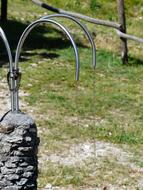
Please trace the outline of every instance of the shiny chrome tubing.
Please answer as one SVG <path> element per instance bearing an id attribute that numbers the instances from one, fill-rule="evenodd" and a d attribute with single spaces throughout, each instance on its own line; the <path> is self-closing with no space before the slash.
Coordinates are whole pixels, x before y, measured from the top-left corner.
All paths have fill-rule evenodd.
<path id="1" fill-rule="evenodd" d="M 7 51 L 9 60 L 9 66 L 10 80 L 10 89 L 12 89 L 14 88 L 13 72 L 13 63 L 11 51 L 8 41 L 4 32 L 0 26 L 0 35 L 3 41 Z M 14 101 L 14 92 L 11 90 L 11 111 L 14 111 L 14 106 L 15 108 Z"/>
<path id="2" fill-rule="evenodd" d="M 94 70 L 96 66 L 96 47 L 93 39 L 92 36 L 86 26 L 82 23 L 76 18 L 68 15 L 62 14 L 53 14 L 51 15 L 41 17 L 41 19 L 49 19 L 59 17 L 61 17 L 69 19 L 73 21 L 81 27 L 85 33 L 91 45 L 92 49 L 92 63 Z"/>
<path id="3" fill-rule="evenodd" d="M 18 64 L 19 62 L 19 58 L 22 46 L 23 46 L 24 42 L 26 39 L 31 30 L 37 26 L 38 25 L 42 23 L 50 23 L 56 25 L 60 28 L 66 33 L 70 40 L 73 46 L 75 54 L 76 62 L 76 72 L 75 77 L 77 81 L 79 78 L 79 71 L 80 67 L 79 60 L 79 56 L 77 47 L 70 33 L 69 32 L 64 26 L 53 20 L 47 19 L 40 19 L 36 21 L 29 25 L 25 30 L 20 38 L 20 39 L 17 46 L 15 58 L 14 67 L 15 70 L 18 70 L 19 66 Z M 19 109 L 19 102 L 18 91 L 16 91 L 14 96 L 15 100 L 15 109 L 18 113 Z M 16 79 L 15 83 L 15 87 L 16 87 L 18 82 L 17 81 Z"/>

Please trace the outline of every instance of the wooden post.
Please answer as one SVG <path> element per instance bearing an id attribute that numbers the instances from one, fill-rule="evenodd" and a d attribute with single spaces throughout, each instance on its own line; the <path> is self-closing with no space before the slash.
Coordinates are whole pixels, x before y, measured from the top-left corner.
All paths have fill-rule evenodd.
<path id="1" fill-rule="evenodd" d="M 7 19 L 7 0 L 1 0 L 1 21 L 6 21 Z"/>
<path id="2" fill-rule="evenodd" d="M 120 26 L 120 31 L 126 34 L 126 20 L 125 13 L 124 0 L 117 0 L 118 6 L 118 14 Z M 128 61 L 128 53 L 127 40 L 126 38 L 122 38 L 121 36 L 120 40 L 121 38 L 121 55 L 123 64 L 126 64 Z"/>

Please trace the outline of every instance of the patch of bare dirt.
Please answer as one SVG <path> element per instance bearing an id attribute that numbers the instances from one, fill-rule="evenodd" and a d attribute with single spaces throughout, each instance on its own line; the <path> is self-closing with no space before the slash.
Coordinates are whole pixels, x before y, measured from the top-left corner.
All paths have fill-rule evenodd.
<path id="1" fill-rule="evenodd" d="M 8 85 L 6 79 L 2 79 L 0 83 L 0 90 L 1 88 L 0 93 L 0 118 L 11 109 L 11 106 L 10 93 Z M 25 108 L 29 105 L 25 102 L 21 101 L 21 98 L 20 101 L 20 105 L 23 109 L 24 106 Z M 21 97 L 26 96 L 28 96 L 28 93 L 24 92 L 20 90 L 19 96 Z"/>
<path id="2" fill-rule="evenodd" d="M 64 118 L 65 122 L 69 123 L 70 124 L 80 125 L 82 127 L 88 128 L 90 126 L 95 125 L 93 126 L 98 126 L 105 125 L 106 123 L 106 121 L 105 120 L 101 118 L 96 116 L 96 117 L 91 116 L 89 117 L 83 117 L 85 118 L 81 117 L 82 118 L 78 117 L 78 118 L 74 116 L 69 116 L 71 117 L 65 116 Z"/>
<path id="3" fill-rule="evenodd" d="M 132 185 L 131 186 L 127 185 L 120 185 L 126 177 L 131 179 L 133 178 L 131 177 L 136 178 L 137 182 L 136 183 L 139 190 L 143 189 L 143 167 L 138 167 L 135 163 L 131 161 L 134 157 L 133 153 L 129 152 L 130 151 L 125 151 L 121 148 L 111 143 L 108 143 L 100 141 L 95 141 L 97 142 L 87 142 L 76 144 L 70 147 L 70 149 L 59 153 L 60 154 L 48 154 L 48 152 L 43 154 L 39 160 L 41 164 L 47 162 L 45 161 L 49 161 L 55 164 L 57 164 L 67 166 L 79 166 L 83 167 L 87 164 L 89 160 L 95 160 L 96 166 L 100 165 L 103 160 L 103 163 L 105 159 L 113 160 L 119 165 L 125 166 L 125 168 L 128 168 L 129 173 L 129 176 L 122 176 L 119 180 L 117 175 L 116 177 L 119 181 L 118 180 L 119 184 L 116 185 L 116 186 L 112 184 L 108 184 L 107 186 L 99 188 L 82 188 L 82 190 L 133 190 L 137 189 Z M 68 190 L 70 189 L 67 187 L 53 187 L 51 184 L 51 189 L 49 187 L 49 190 Z M 141 162 L 143 158 L 140 158 Z M 95 175 L 96 177 L 96 173 L 95 171 Z M 70 190 L 74 190 L 74 188 L 72 189 Z"/>
<path id="4" fill-rule="evenodd" d="M 7 83 L 8 82 L 4 79 L 0 81 L 0 90 L 1 88 L 0 93 L 0 118 L 8 111 L 11 109 L 10 106 L 10 95 Z"/>
<path id="5" fill-rule="evenodd" d="M 128 166 L 133 169 L 138 171 L 139 172 L 143 172 L 143 168 L 138 168 L 140 167 L 135 166 L 135 164 L 130 162 L 130 160 L 134 157 L 132 153 L 123 151 L 122 149 L 118 147 L 113 144 L 100 141 L 95 141 L 97 142 L 89 142 L 81 143 L 71 146 L 71 148 L 70 149 L 63 152 L 61 152 L 58 154 L 48 154 L 48 152 L 43 154 L 42 156 L 42 160 L 49 161 L 54 163 L 58 163 L 64 165 L 72 165 L 84 164 L 86 160 L 93 158 L 97 159 L 114 157 L 118 163 L 124 165 Z"/>

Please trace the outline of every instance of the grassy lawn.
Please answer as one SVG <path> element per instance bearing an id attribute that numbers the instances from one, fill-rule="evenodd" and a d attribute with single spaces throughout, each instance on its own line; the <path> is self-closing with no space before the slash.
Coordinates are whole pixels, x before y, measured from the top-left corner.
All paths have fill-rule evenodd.
<path id="1" fill-rule="evenodd" d="M 21 91 L 29 95 L 20 98 L 24 103 L 23 110 L 31 115 L 35 118 L 41 140 L 39 151 L 39 189 L 44 187 L 49 183 L 55 186 L 64 187 L 69 190 L 97 188 L 107 188 L 135 190 L 143 190 L 143 179 L 142 175 L 143 171 L 143 98 L 142 88 L 143 80 L 143 45 L 135 42 L 129 42 L 129 64 L 122 66 L 120 58 L 120 41 L 113 30 L 89 24 L 87 24 L 92 33 L 97 33 L 95 40 L 97 47 L 97 67 L 95 71 L 92 69 L 91 60 L 91 50 L 82 32 L 74 25 L 65 20 L 64 23 L 71 28 L 72 33 L 75 38 L 79 48 L 81 69 L 80 70 L 80 80 L 75 82 L 75 66 L 74 51 L 65 35 L 52 26 L 46 25 L 40 26 L 32 32 L 33 36 L 25 43 L 21 57 L 20 66 L 22 72 Z M 24 29 L 30 23 L 41 16 L 46 14 L 45 10 L 38 7 L 27 0 L 9 0 L 9 21 L 1 26 L 5 29 L 14 53 L 18 39 Z M 51 4 L 55 5 L 68 10 L 72 10 L 103 19 L 117 20 L 116 9 L 116 2 L 112 0 L 108 4 L 106 0 L 98 1 L 81 1 L 77 0 L 71 1 L 60 1 L 52 0 Z M 142 9 L 143 3 L 138 0 L 130 1 L 126 0 L 127 20 L 127 25 L 129 33 L 143 37 L 143 11 Z M 1 65 L 0 72 L 3 76 L 6 59 L 5 52 L 1 49 Z M 110 6 L 114 12 L 108 12 Z M 92 155 L 86 157 L 87 152 Z M 86 147 L 85 155 L 83 154 L 85 149 Z M 69 158 L 68 163 L 66 158 Z"/>

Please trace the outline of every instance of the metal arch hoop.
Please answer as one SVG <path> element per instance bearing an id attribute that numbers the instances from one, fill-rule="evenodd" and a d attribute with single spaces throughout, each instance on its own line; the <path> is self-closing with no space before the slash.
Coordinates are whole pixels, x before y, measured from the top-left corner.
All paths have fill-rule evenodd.
<path id="1" fill-rule="evenodd" d="M 9 60 L 9 67 L 10 81 L 9 80 L 10 84 L 10 88 L 13 89 L 14 85 L 13 76 L 13 61 L 11 51 L 10 46 L 7 39 L 5 34 L 2 28 L 0 26 L 0 35 L 3 41 L 6 48 Z M 14 103 L 14 96 L 12 90 L 11 92 L 11 110 L 14 111 L 13 106 L 12 106 Z"/>
<path id="2" fill-rule="evenodd" d="M 51 14 L 53 15 L 50 15 L 46 16 L 40 18 L 42 19 L 47 19 L 57 17 L 61 17 L 69 19 L 73 21 L 77 24 L 82 28 L 86 35 L 87 36 L 92 48 L 92 63 L 94 70 L 96 66 L 96 47 L 94 42 L 92 36 L 86 26 L 87 25 L 82 24 L 78 19 L 68 15 L 62 14 Z"/>
<path id="3" fill-rule="evenodd" d="M 79 71 L 80 67 L 79 60 L 78 50 L 76 45 L 70 33 L 69 32 L 64 26 L 53 20 L 47 19 L 40 19 L 36 21 L 29 25 L 25 30 L 20 38 L 20 39 L 17 46 L 14 65 L 14 70 L 16 70 L 17 71 L 19 67 L 18 66 L 19 58 L 21 49 L 23 44 L 31 30 L 37 26 L 38 25 L 42 23 L 49 23 L 57 25 L 59 27 L 66 33 L 70 40 L 73 46 L 75 54 L 76 64 L 76 73 L 75 77 L 77 81 L 79 78 Z M 13 107 L 16 112 L 20 111 L 19 110 L 18 92 L 18 89 L 16 92 L 12 92 L 15 94 L 13 94 L 14 96 L 14 100 Z M 18 83 L 16 79 L 15 81 L 15 88 L 18 84 L 16 83 Z"/>
<path id="4" fill-rule="evenodd" d="M 4 32 L 0 26 L 0 35 L 4 43 L 8 54 L 9 62 L 9 71 L 12 72 L 13 67 L 13 63 L 11 51 L 8 41 Z"/>

